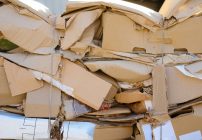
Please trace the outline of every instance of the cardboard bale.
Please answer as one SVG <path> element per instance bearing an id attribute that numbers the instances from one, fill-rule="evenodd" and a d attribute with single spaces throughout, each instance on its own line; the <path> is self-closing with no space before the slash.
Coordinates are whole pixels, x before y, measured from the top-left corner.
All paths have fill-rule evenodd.
<path id="1" fill-rule="evenodd" d="M 45 118 L 52 117 L 57 117 L 58 114 L 60 110 L 61 102 L 61 91 L 58 89 L 54 87 L 50 87 L 52 86 L 44 82 L 44 86 L 42 88 L 35 90 L 32 91 L 27 93 L 25 107 L 25 112 L 24 112 L 26 117 L 47 117 Z"/>
<path id="2" fill-rule="evenodd" d="M 4 66 L 7 78 L 9 84 L 9 88 L 10 88 L 12 96 L 14 96 L 26 93 L 36 89 L 38 89 L 43 86 L 43 82 L 36 79 L 34 77 L 31 71 L 28 70 L 15 64 L 10 62 L 6 60 L 4 60 Z"/>
<path id="3" fill-rule="evenodd" d="M 11 5 L 5 5 L 0 7 L 0 18 L 5 20 L 1 20 L 0 25 L 0 30 L 5 37 L 6 38 L 10 41 L 14 43 L 24 49 L 30 52 L 33 52 L 39 48 L 55 47 L 58 42 L 58 39 L 57 34 L 54 28 L 43 20 L 35 19 L 31 17 L 23 15 L 20 15 L 16 9 Z M 14 24 L 13 20 L 14 21 L 16 22 Z"/>
<path id="4" fill-rule="evenodd" d="M 8 82 L 5 71 L 3 65 L 2 67 L 1 56 L 0 59 L 0 105 L 8 105 L 17 104 L 21 104 L 24 98 L 25 98 L 25 94 L 20 95 L 13 97 L 11 94 L 11 93 Z"/>
<path id="5" fill-rule="evenodd" d="M 122 60 L 112 60 L 108 61 L 88 61 L 84 63 L 90 70 L 94 72 L 100 70 L 110 76 L 117 80 L 117 81 L 130 82 L 130 83 L 142 81 L 149 79 L 151 76 L 150 74 L 152 70 L 152 67 L 148 65 L 145 65 L 140 63 L 128 61 Z"/>
<path id="6" fill-rule="evenodd" d="M 126 104 L 138 102 L 151 99 L 152 98 L 151 95 L 147 94 L 148 93 L 143 93 L 137 90 L 129 90 L 124 92 L 118 93 L 115 97 L 116 101 L 119 103 L 128 103 Z"/>

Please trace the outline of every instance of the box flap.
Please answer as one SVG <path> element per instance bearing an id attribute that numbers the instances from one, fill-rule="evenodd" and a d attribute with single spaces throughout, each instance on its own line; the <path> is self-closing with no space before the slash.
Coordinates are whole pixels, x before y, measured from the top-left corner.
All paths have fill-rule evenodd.
<path id="1" fill-rule="evenodd" d="M 9 85 L 9 87 L 11 91 L 12 96 L 20 95 L 21 94 L 26 93 L 39 88 L 43 86 L 43 82 L 36 79 L 34 77 L 31 71 L 29 71 L 29 70 L 19 66 L 6 60 L 4 60 L 4 66 L 7 78 Z"/>

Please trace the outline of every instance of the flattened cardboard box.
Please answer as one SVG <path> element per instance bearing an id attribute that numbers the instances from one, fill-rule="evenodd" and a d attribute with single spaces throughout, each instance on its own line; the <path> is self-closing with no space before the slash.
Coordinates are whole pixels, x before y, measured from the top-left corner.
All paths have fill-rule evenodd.
<path id="1" fill-rule="evenodd" d="M 155 34 L 147 29 L 139 27 L 142 25 L 139 25 L 132 20 L 126 16 L 115 13 L 112 13 L 108 12 L 103 14 L 102 20 L 103 24 L 103 40 L 102 47 L 105 49 L 117 51 L 128 52 L 132 52 L 136 50 L 137 49 L 142 49 L 144 50 L 148 53 L 156 53 L 154 54 L 163 53 L 173 53 L 174 49 L 171 45 L 171 41 L 168 42 L 163 40 L 162 38 L 158 37 L 158 32 Z M 160 39 L 160 44 L 159 42 Z"/>
<path id="2" fill-rule="evenodd" d="M 1 66 L 1 63 L 0 65 L 0 105 L 7 105 L 18 104 L 22 103 L 23 99 L 25 98 L 25 94 L 20 95 L 13 97 L 11 94 L 11 92 L 9 88 L 8 82 L 4 68 L 4 67 Z"/>
<path id="3" fill-rule="evenodd" d="M 50 87 L 52 86 L 47 83 L 44 83 L 44 86 L 41 88 L 27 93 L 26 101 L 25 106 L 25 116 L 28 117 L 49 117 L 49 116 L 53 117 L 57 117 L 58 114 L 60 109 L 61 103 L 61 91 L 58 89 L 54 87 Z M 50 105 L 51 103 L 51 107 Z"/>
<path id="4" fill-rule="evenodd" d="M 73 94 L 73 98 L 75 98 L 85 104 L 97 110 L 99 110 L 101 106 L 101 105 L 105 98 L 109 93 L 112 87 L 113 87 L 112 84 L 109 83 L 92 74 L 83 68 L 67 60 L 63 59 L 62 63 L 63 65 L 61 81 L 64 84 L 74 89 Z"/>
<path id="5" fill-rule="evenodd" d="M 9 87 L 11 91 L 12 96 L 14 96 L 26 93 L 39 88 L 43 86 L 43 82 L 36 79 L 35 78 L 32 73 L 32 72 L 27 69 L 24 68 L 17 65 L 6 60 L 4 60 L 4 66 L 7 78 L 9 83 Z"/>
<path id="6" fill-rule="evenodd" d="M 167 88 L 168 104 L 173 104 L 182 103 L 199 97 L 202 96 L 202 80 L 196 77 L 191 77 L 191 73 L 190 73 L 184 69 L 184 66 L 180 65 L 182 66 L 172 67 L 167 67 L 166 70 L 166 78 L 167 76 L 166 82 Z M 187 74 L 189 75 L 186 75 Z"/>

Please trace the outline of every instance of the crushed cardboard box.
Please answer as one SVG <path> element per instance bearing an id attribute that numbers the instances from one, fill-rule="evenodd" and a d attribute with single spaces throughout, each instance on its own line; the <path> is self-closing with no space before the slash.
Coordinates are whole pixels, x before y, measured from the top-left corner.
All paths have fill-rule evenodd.
<path id="1" fill-rule="evenodd" d="M 186 140 L 190 139 L 201 140 L 202 136 L 201 118 L 202 114 L 202 51 L 201 42 L 202 30 L 201 26 L 202 0 L 166 0 L 158 13 L 145 7 L 120 0 L 69 0 L 64 11 L 61 6 L 56 8 L 64 12 L 56 15 L 50 11 L 53 7 L 47 7 L 34 0 L 0 0 L 0 121 L 0 139 L 61 139 L 84 140 L 118 140 L 127 139 L 148 140 Z"/>

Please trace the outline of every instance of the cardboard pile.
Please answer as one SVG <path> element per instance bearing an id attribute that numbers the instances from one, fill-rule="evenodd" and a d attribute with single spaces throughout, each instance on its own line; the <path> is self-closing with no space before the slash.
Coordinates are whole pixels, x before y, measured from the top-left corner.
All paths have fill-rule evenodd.
<path id="1" fill-rule="evenodd" d="M 0 128 L 0 139 L 51 139 L 92 140 L 119 140 L 126 139 L 149 140 L 184 140 L 191 139 L 202 140 L 202 53 L 202 15 L 202 0 L 180 0 L 176 1 L 166 0 L 159 12 L 128 2 L 116 0 L 69 0 L 63 15 L 57 16 L 53 15 L 47 7 L 33 0 L 0 0 L 0 110 L 0 126 L 8 126 L 8 129 Z"/>

